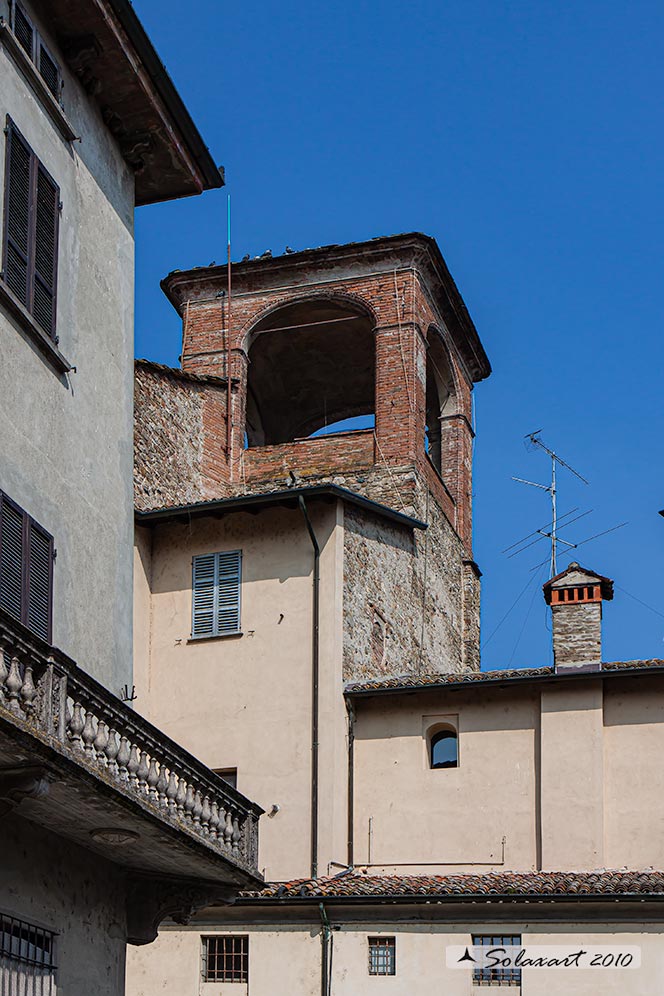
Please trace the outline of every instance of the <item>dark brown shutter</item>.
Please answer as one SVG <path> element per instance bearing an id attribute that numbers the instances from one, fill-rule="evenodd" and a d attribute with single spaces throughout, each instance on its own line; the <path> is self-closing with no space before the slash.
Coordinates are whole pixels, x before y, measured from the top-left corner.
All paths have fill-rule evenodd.
<path id="1" fill-rule="evenodd" d="M 58 189 L 40 164 L 37 169 L 35 252 L 35 272 L 33 306 L 32 310 L 35 319 L 44 331 L 50 335 L 54 333 L 55 319 L 54 315 L 58 212 Z"/>
<path id="2" fill-rule="evenodd" d="M 22 621 L 23 597 L 24 528 L 24 517 L 22 512 L 0 494 L 0 607 L 18 620 Z"/>
<path id="3" fill-rule="evenodd" d="M 50 629 L 53 546 L 51 538 L 31 520 L 28 526 L 28 535 L 29 549 L 27 579 L 28 594 L 27 601 L 27 627 L 44 640 L 50 643 Z"/>
<path id="4" fill-rule="evenodd" d="M 58 65 L 52 57 L 41 41 L 39 41 L 38 46 L 39 50 L 38 63 L 39 72 L 47 87 L 56 99 L 59 99 L 60 93 L 60 77 Z"/>
<path id="5" fill-rule="evenodd" d="M 32 59 L 34 46 L 34 29 L 29 19 L 18 3 L 14 2 L 13 11 L 13 28 L 16 38 L 21 46 Z"/>
<path id="6" fill-rule="evenodd" d="M 31 151 L 12 125 L 8 127 L 6 208 L 6 240 L 5 281 L 16 296 L 27 307 L 29 303 L 29 278 L 30 218 L 31 186 Z"/>
<path id="7" fill-rule="evenodd" d="M 8 120 L 7 143 L 5 246 L 4 279 L 11 290 L 32 315 L 39 326 L 52 338 L 55 334 L 57 261 L 59 213 L 59 189 L 10 120 Z"/>

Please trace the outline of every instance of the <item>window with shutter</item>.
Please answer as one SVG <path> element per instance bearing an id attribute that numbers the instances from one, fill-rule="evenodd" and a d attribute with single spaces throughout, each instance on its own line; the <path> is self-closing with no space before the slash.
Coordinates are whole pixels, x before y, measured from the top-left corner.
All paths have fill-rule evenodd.
<path id="1" fill-rule="evenodd" d="M 51 641 L 53 573 L 52 569 L 54 552 L 52 537 L 22 509 L 0 491 L 0 608 L 19 621 L 47 643 Z"/>
<path id="2" fill-rule="evenodd" d="M 8 287 L 31 314 L 41 329 L 53 338 L 55 333 L 57 261 L 59 209 L 59 189 L 44 167 L 34 154 L 12 121 L 8 118 L 7 135 L 5 214 L 4 279 Z"/>
<path id="3" fill-rule="evenodd" d="M 62 85 L 59 66 L 48 50 L 26 11 L 17 0 L 13 0 L 11 7 L 11 14 L 10 23 L 17 41 L 34 64 L 49 90 L 58 101 Z"/>
<path id="4" fill-rule="evenodd" d="M 236 634 L 240 633 L 241 551 L 236 550 L 202 555 L 193 558 L 192 637 L 199 638 Z"/>

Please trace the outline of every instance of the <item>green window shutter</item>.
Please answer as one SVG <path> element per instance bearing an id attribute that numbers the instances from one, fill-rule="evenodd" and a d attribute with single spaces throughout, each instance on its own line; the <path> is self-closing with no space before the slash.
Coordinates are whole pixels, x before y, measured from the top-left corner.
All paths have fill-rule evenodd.
<path id="1" fill-rule="evenodd" d="M 24 601 L 23 580 L 23 566 L 25 557 L 24 540 L 24 513 L 0 494 L 0 607 L 16 619 L 22 622 Z"/>
<path id="2" fill-rule="evenodd" d="M 192 637 L 210 637 L 239 632 L 240 628 L 241 551 L 230 551 L 193 557 Z"/>

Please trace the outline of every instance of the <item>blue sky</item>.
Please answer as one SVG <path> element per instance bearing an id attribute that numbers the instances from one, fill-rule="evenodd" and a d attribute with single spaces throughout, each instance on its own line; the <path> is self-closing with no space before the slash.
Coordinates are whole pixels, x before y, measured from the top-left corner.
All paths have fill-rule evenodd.
<path id="1" fill-rule="evenodd" d="M 233 256 L 351 241 L 416 229 L 436 237 L 474 319 L 495 371 L 476 388 L 475 556 L 483 572 L 483 667 L 532 666 L 550 662 L 550 635 L 540 588 L 547 570 L 529 571 L 547 556 L 544 542 L 512 560 L 500 551 L 550 520 L 546 494 L 511 481 L 512 475 L 546 483 L 550 470 L 545 456 L 525 449 L 523 436 L 534 429 L 590 482 L 587 487 L 563 471 L 559 481 L 559 509 L 595 510 L 562 534 L 573 543 L 627 520 L 627 526 L 578 549 L 580 562 L 616 580 L 616 596 L 604 613 L 604 659 L 664 657 L 664 518 L 661 397 L 662 391 L 664 137 L 662 123 L 664 5 L 643 0 L 572 3 L 414 0 L 409 5 L 361 0 L 320 6 L 299 2 L 231 4 L 202 0 L 194 5 L 135 0 L 135 5 L 217 161 L 226 167 L 227 189 L 197 198 L 139 210 L 137 217 L 137 354 L 177 366 L 180 322 L 158 287 L 169 270 L 225 260 L 226 191 L 233 203 Z"/>

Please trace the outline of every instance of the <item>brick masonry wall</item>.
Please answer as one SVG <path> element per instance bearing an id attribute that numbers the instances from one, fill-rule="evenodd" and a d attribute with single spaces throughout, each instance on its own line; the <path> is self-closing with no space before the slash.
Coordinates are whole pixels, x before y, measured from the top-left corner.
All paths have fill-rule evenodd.
<path id="1" fill-rule="evenodd" d="M 343 660 L 345 681 L 432 672 L 460 671 L 465 667 L 479 667 L 478 652 L 469 662 L 462 633 L 464 610 L 464 572 L 461 543 L 435 502 L 430 499 L 428 514 L 430 526 L 427 531 L 410 531 L 388 524 L 372 515 L 347 507 L 344 513 Z M 477 610 L 477 637 L 479 628 L 479 614 Z"/>
<path id="2" fill-rule="evenodd" d="M 601 602 L 588 602 L 590 603 L 552 605 L 552 618 L 554 662 L 557 667 L 601 662 L 601 625 L 602 613 Z"/>

